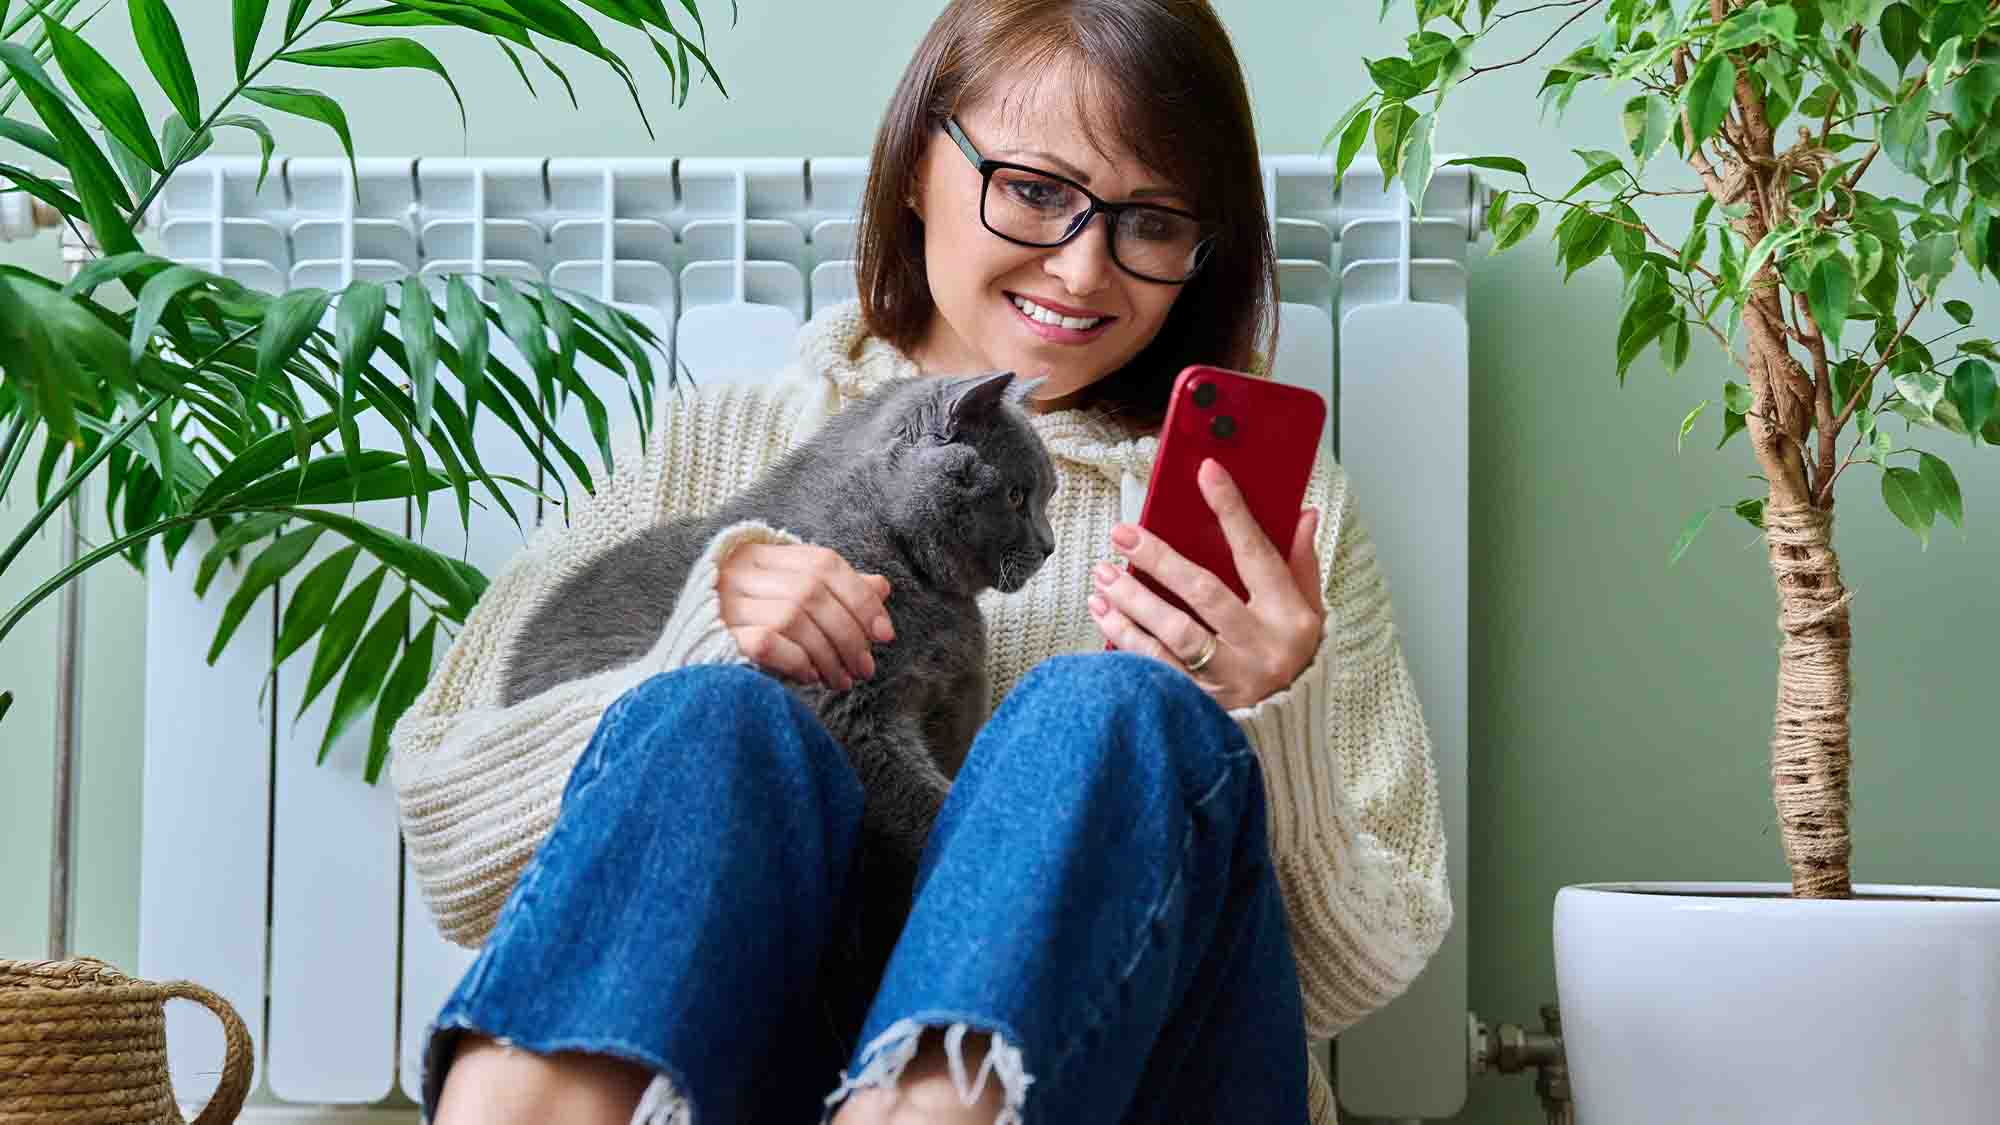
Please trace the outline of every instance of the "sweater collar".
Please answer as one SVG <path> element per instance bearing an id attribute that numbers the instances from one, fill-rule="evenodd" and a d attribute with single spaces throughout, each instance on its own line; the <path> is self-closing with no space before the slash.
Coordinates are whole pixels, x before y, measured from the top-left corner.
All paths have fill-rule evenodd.
<path id="1" fill-rule="evenodd" d="M 868 331 L 858 300 L 850 300 L 822 308 L 800 331 L 797 351 L 805 369 L 825 377 L 844 402 L 867 395 L 891 380 L 922 376 L 921 370 L 898 347 Z M 1155 434 L 1133 438 L 1089 409 L 1070 409 L 1030 415 L 1030 419 L 1052 456 L 1098 469 L 1114 479 L 1125 473 L 1144 479 L 1149 476 L 1158 442 Z"/>

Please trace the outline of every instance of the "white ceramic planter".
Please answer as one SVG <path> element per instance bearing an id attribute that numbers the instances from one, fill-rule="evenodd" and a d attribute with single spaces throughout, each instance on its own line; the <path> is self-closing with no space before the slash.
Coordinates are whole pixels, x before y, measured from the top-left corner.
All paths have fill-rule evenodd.
<path id="1" fill-rule="evenodd" d="M 1992 1125 L 2000 1120 L 2000 890 L 1858 885 L 1853 901 L 1793 901 L 1782 883 L 1605 883 L 1564 887 L 1554 909 L 1554 943 L 1563 1034 L 1579 1125 L 1886 1125 Z"/>

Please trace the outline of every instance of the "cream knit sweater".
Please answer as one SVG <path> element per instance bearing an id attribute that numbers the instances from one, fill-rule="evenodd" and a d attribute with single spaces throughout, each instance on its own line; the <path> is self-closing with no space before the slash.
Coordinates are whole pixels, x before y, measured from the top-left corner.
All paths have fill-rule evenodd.
<path id="1" fill-rule="evenodd" d="M 391 769 L 410 861 L 442 934 L 467 948 L 484 942 L 515 879 L 553 824 L 569 772 L 610 702 L 649 675 L 693 663 L 744 660 L 719 620 L 715 563 L 740 543 L 797 541 L 781 531 L 746 522 L 720 532 L 695 568 L 656 646 L 636 663 L 561 686 L 509 707 L 501 706 L 502 667 L 512 634 L 556 583 L 606 547 L 657 520 L 714 509 L 845 404 L 890 380 L 920 373 L 900 350 L 867 334 L 856 302 L 826 309 L 800 331 L 798 360 L 767 385 L 710 387 L 663 400 L 643 457 L 629 434 L 595 493 L 576 501 L 568 523 L 547 522 L 492 582 L 422 693 L 393 729 Z M 1314 468 L 1306 502 L 1321 510 L 1317 547 L 1324 577 L 1325 633 L 1314 661 L 1291 686 L 1257 705 L 1232 712 L 1259 757 L 1266 785 L 1268 834 L 1302 986 L 1306 1045 L 1329 1038 L 1403 991 L 1435 950 L 1452 920 L 1441 819 L 1425 726 L 1392 623 L 1390 601 L 1342 470 L 1323 456 Z M 1085 607 L 1091 564 L 1111 556 L 1110 527 L 1136 518 L 1157 439 L 1127 437 L 1083 410 L 1033 416 L 1061 477 L 1049 510 L 1057 551 L 1023 590 L 982 598 L 991 641 L 989 709 L 1033 666 L 1053 654 L 1101 649 L 1103 640 Z M 1313 1121 L 1333 1125 L 1332 1098 L 1316 1052 L 1309 1051 Z"/>

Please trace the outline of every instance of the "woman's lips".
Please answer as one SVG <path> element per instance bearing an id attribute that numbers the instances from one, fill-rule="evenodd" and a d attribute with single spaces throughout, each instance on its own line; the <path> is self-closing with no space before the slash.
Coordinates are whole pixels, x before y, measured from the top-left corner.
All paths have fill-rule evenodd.
<path id="1" fill-rule="evenodd" d="M 1014 295 L 1008 294 L 1003 298 L 1016 319 L 1041 338 L 1051 342 L 1073 345 L 1088 343 L 1098 338 L 1117 318 L 1107 316 L 1088 329 L 1071 329 L 1058 324 L 1048 324 L 1029 316 L 1015 302 Z"/>

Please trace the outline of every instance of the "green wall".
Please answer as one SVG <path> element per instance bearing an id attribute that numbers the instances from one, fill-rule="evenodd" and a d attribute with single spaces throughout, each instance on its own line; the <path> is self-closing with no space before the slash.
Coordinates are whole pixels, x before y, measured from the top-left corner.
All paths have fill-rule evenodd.
<path id="1" fill-rule="evenodd" d="M 1649 354 L 1619 389 L 1610 365 L 1619 277 L 1607 259 L 1563 286 L 1545 233 L 1497 259 L 1472 250 L 1472 890 L 1459 915 L 1471 933 L 1472 1004 L 1490 1021 L 1528 1021 L 1554 990 L 1548 919 L 1554 891 L 1570 881 L 1649 878 L 1783 879 L 1765 768 L 1775 683 L 1775 603 L 1761 545 L 1747 524 L 1719 515 L 1678 567 L 1665 567 L 1667 549 L 1692 511 L 1752 494 L 1754 463 L 1741 439 L 1716 455 L 1714 410 L 1679 455 L 1673 442 L 1680 417 L 1731 375 L 1726 359 L 1698 343 L 1690 366 L 1670 379 Z M 1844 479 L 1838 541 L 1854 602 L 1856 877 L 1871 881 L 2000 884 L 1991 795 L 2000 789 L 1990 637 L 2000 620 L 2000 456 L 1926 434 L 1928 447 L 1951 460 L 1964 486 L 1971 528 L 1938 531 L 1927 553 L 1883 510 L 1872 470 Z M 461 40 L 440 49 L 472 103 L 468 134 L 436 79 L 416 74 L 298 74 L 277 81 L 320 84 L 343 99 L 364 155 L 863 155 L 900 68 L 938 6 L 933 0 L 833 4 L 745 0 L 738 26 L 714 19 L 713 56 L 733 96 L 698 87 L 685 111 L 660 105 L 649 141 L 615 79 L 582 64 L 571 67 L 583 109 L 573 111 L 546 80 L 532 101 L 497 50 Z M 131 572 L 101 568 L 89 586 L 78 946 L 128 966 L 136 962 L 137 841 L 143 591 Z M 1402 3 L 1387 28 L 1376 23 L 1374 1 L 1219 0 L 1250 76 L 1263 147 L 1270 153 L 1313 151 L 1335 116 L 1367 88 L 1359 59 L 1389 53 L 1410 26 Z M 51 662 L 56 612 L 51 600 L 0 651 L 0 680 L 22 699 L 0 730 L 8 756 L 0 797 L 0 955 L 41 956 L 45 941 Z M 1513 153 L 1527 159 L 1543 190 L 1566 187 L 1579 165 L 1568 149 L 1622 144 L 1611 103 L 1580 94 L 1566 122 L 1537 122 L 1532 97 L 1539 74 L 1519 67 L 1484 76 L 1466 87 L 1438 133 L 1440 151 Z M 226 4 L 180 2 L 175 10 L 213 89 L 227 58 Z M 1525 1078 L 1478 1080 L 1467 1121 L 1539 1121 Z M 285 152 L 322 155 L 339 151 L 326 131 L 269 116 Z M 18 597 L 57 557 L 51 534 L 0 585 L 0 601 Z M 92 28 L 115 62 L 139 68 L 116 4 Z M 1962 272 L 1948 288 L 1973 302 L 1985 325 L 2000 324 L 2000 301 Z M 0 259 L 55 267 L 53 242 L 0 247 Z M 1547 29 L 1524 28 L 1490 57 L 1523 55 Z M 641 88 L 655 104 L 664 98 L 664 75 L 641 63 Z M 18 496 L 0 511 L 0 533 L 11 534 L 28 508 Z M 247 136 L 225 135 L 221 151 L 246 151 Z M 1422 503 L 1421 497 L 1375 496 L 1367 504 Z"/>

